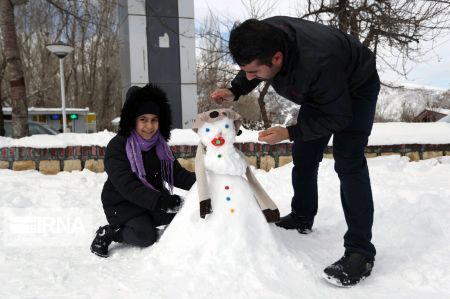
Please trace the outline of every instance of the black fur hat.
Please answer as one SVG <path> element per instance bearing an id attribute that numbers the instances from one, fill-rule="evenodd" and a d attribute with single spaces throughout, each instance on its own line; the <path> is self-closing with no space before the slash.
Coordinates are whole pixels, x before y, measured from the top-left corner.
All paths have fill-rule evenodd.
<path id="1" fill-rule="evenodd" d="M 137 115 L 143 106 L 148 106 L 149 102 L 157 105 L 159 109 L 159 129 L 161 134 L 166 141 L 168 141 L 170 137 L 170 132 L 172 124 L 172 118 L 171 109 L 166 94 L 162 89 L 155 85 L 148 84 L 143 87 L 132 86 L 128 89 L 125 102 L 121 112 L 118 134 L 128 138 L 135 126 L 135 124 Z"/>

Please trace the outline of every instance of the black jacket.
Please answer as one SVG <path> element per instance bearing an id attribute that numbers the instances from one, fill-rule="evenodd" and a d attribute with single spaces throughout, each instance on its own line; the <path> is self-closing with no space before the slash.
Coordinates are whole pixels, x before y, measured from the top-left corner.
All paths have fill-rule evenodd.
<path id="1" fill-rule="evenodd" d="M 315 139 L 342 130 L 350 124 L 352 117 L 351 100 L 364 97 L 369 91 L 371 84 L 380 84 L 376 68 L 375 55 L 355 38 L 336 29 L 312 22 L 296 18 L 278 16 L 270 18 L 263 21 L 278 28 L 283 32 L 286 50 L 284 54 L 283 65 L 279 73 L 269 82 L 278 94 L 298 104 L 303 105 L 314 111 L 314 116 L 306 119 L 298 119 L 297 124 L 288 128 L 290 139 L 299 138 L 306 141 Z M 257 79 L 247 80 L 244 72 L 240 71 L 231 83 L 231 90 L 235 96 L 236 101 L 240 95 L 246 95 L 257 86 L 261 81 Z"/>
<path id="2" fill-rule="evenodd" d="M 154 149 L 142 153 L 144 166 L 146 173 L 147 181 L 160 191 L 155 191 L 145 186 L 139 179 L 136 174 L 132 172 L 130 163 L 127 157 L 125 148 L 127 139 L 123 136 L 117 135 L 108 143 L 105 155 L 105 169 L 108 175 L 108 178 L 104 185 L 101 197 L 105 214 L 110 225 L 119 226 L 138 215 L 143 213 L 148 210 L 153 210 L 157 201 L 162 193 L 170 194 L 164 187 L 161 180 L 161 165 Z M 195 174 L 185 170 L 176 159 L 173 166 L 174 184 L 178 188 L 189 190 L 195 182 Z"/>

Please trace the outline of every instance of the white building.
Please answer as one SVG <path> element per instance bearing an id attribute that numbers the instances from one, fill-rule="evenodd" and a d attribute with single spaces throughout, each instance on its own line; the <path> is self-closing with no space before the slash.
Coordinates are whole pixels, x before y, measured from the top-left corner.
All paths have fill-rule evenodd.
<path id="1" fill-rule="evenodd" d="M 67 126 L 69 132 L 80 133 L 91 133 L 96 132 L 96 114 L 89 112 L 89 108 L 66 108 Z M 42 108 L 30 107 L 28 110 L 28 120 L 46 124 L 56 131 L 62 131 L 62 108 Z M 2 108 L 5 119 L 11 119 L 12 109 L 11 107 Z"/>

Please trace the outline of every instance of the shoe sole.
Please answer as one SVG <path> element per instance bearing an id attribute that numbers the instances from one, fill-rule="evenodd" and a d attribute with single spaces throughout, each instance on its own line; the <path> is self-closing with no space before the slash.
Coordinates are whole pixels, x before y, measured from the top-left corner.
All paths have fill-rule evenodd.
<path id="1" fill-rule="evenodd" d="M 362 276 L 361 279 L 357 280 L 351 280 L 348 285 L 343 284 L 340 280 L 334 277 L 330 276 L 323 272 L 322 274 L 322 278 L 323 278 L 329 283 L 335 286 L 342 288 L 350 288 L 358 284 L 367 278 L 370 274 L 370 272 L 366 275 Z"/>
<path id="2" fill-rule="evenodd" d="M 312 229 L 296 229 L 300 234 L 304 234 L 305 235 L 309 234 L 313 232 Z"/>
<path id="3" fill-rule="evenodd" d="M 282 226 L 280 226 L 276 224 L 274 224 L 278 227 L 286 230 L 296 230 L 298 233 L 303 234 L 309 234 L 313 232 L 313 230 L 312 229 L 308 229 L 292 228 L 286 228 Z"/>
<path id="4" fill-rule="evenodd" d="M 94 251 L 92 247 L 90 247 L 91 252 L 96 255 L 103 258 L 107 258 L 108 256 L 109 255 L 104 255 L 100 254 L 95 251 Z"/>

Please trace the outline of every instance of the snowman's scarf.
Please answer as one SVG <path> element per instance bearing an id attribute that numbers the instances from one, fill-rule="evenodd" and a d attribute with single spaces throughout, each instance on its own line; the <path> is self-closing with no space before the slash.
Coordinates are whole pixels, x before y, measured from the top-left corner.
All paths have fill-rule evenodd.
<path id="1" fill-rule="evenodd" d="M 200 217 L 204 219 L 208 213 L 209 215 L 212 211 L 211 204 L 211 198 L 209 194 L 209 190 L 206 175 L 206 171 L 204 161 L 204 156 L 203 145 L 199 142 L 197 149 L 195 160 L 195 170 L 197 186 L 199 199 L 200 209 Z"/>

